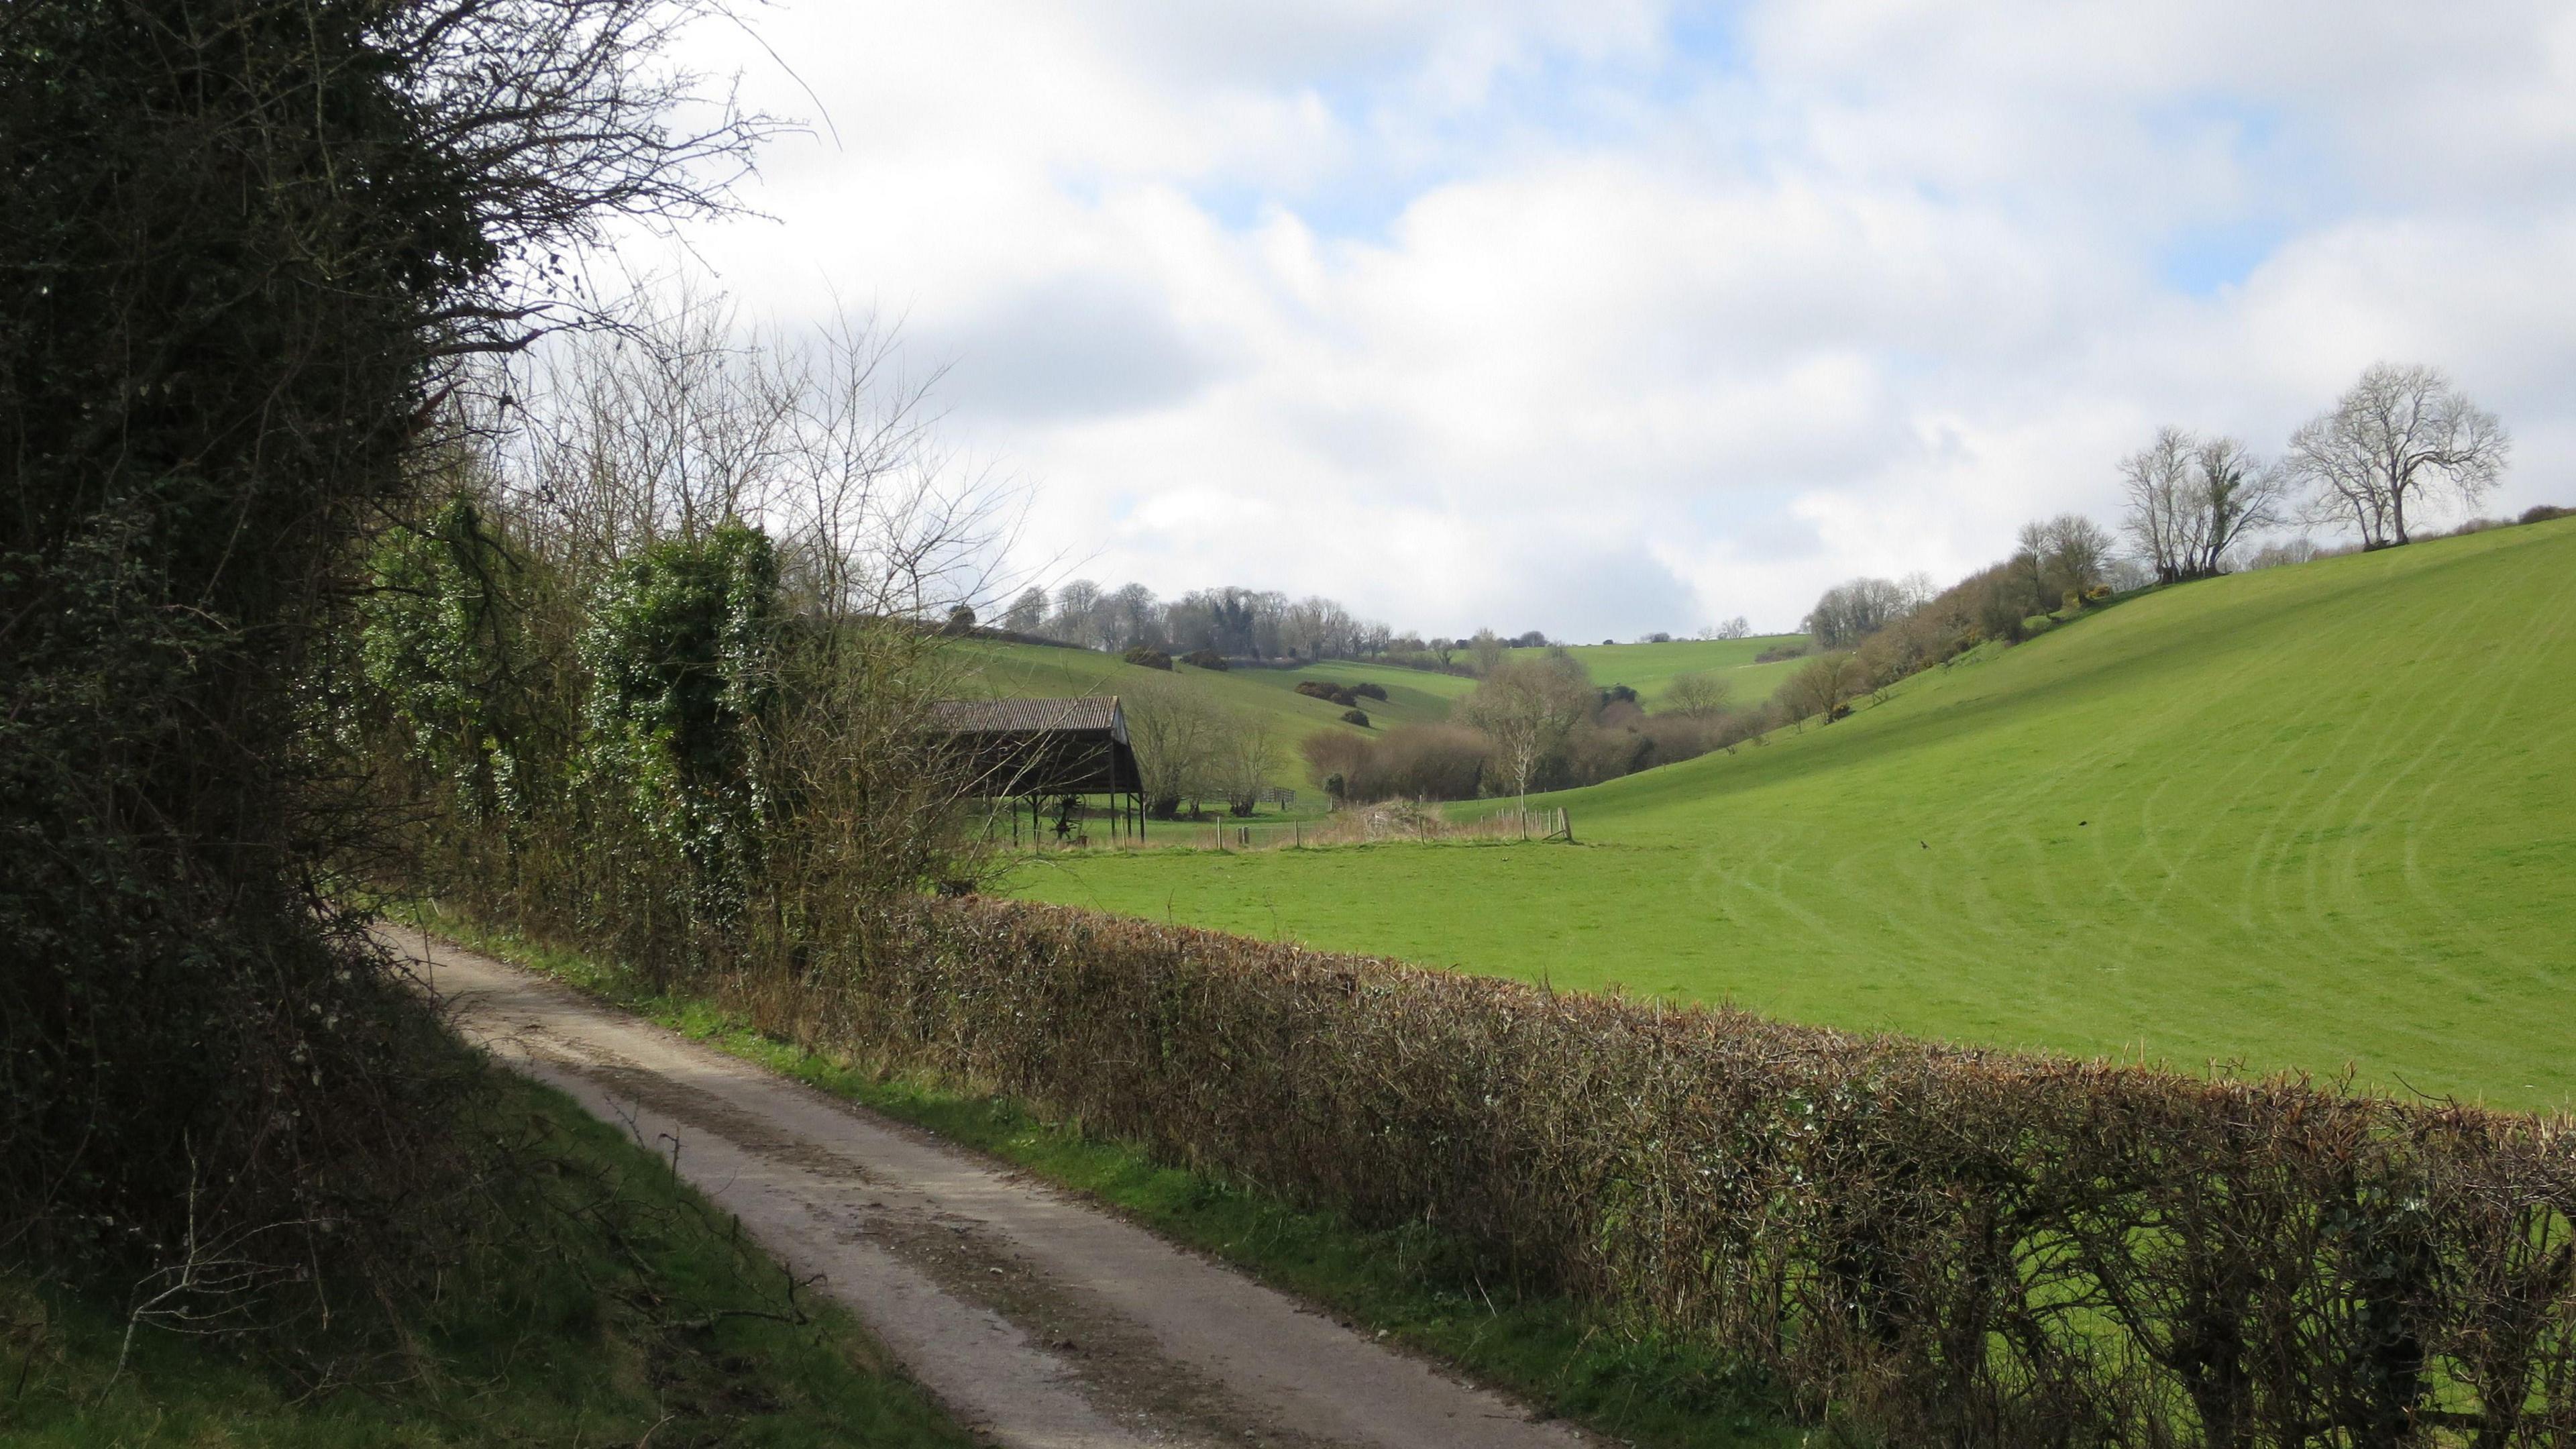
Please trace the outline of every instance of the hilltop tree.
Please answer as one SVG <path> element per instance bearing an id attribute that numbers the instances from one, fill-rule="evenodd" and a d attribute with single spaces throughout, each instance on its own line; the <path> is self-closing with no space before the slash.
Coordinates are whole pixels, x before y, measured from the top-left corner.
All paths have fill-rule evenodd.
<path id="1" fill-rule="evenodd" d="M 1095 620 L 1103 595 L 1098 585 L 1087 579 L 1077 579 L 1060 586 L 1055 592 L 1054 607 L 1044 630 L 1050 638 L 1085 647 L 1096 647 L 1097 630 Z"/>
<path id="2" fill-rule="evenodd" d="M 1598 695 L 1581 665 L 1561 649 L 1536 658 L 1501 662 L 1461 704 L 1461 716 L 1491 737 L 1500 766 L 1522 805 L 1542 760 L 1596 707 Z"/>
<path id="3" fill-rule="evenodd" d="M 2289 488 L 2282 468 L 2265 462 L 2237 439 L 2222 436 L 2202 441 L 2193 452 L 2195 499 L 2202 517 L 2200 554 L 2194 562 L 2200 576 L 2214 576 L 2223 571 L 2228 552 L 2249 534 L 2278 526 L 2286 520 L 2283 505 Z"/>
<path id="4" fill-rule="evenodd" d="M 2498 417 L 2474 405 L 2438 368 L 2381 364 L 2372 365 L 2332 410 L 2303 425 L 2293 437 L 2287 466 L 2305 491 L 2311 520 L 2347 526 L 2358 532 L 2366 549 L 2401 545 L 2410 541 L 2409 512 L 2443 500 L 2471 507 L 2494 487 L 2510 457 L 2511 439 Z"/>
<path id="5" fill-rule="evenodd" d="M 1480 678 L 1491 678 L 1507 658 L 1510 645 L 1490 629 L 1479 629 L 1467 642 L 1465 646 L 1471 657 L 1473 671 Z"/>
<path id="6" fill-rule="evenodd" d="M 1823 649 L 1846 648 L 1892 623 L 1905 612 L 1906 594 L 1893 580 L 1861 576 L 1827 590 L 1802 622 L 1802 627 Z"/>
<path id="7" fill-rule="evenodd" d="M 2127 507 L 2124 526 L 2141 555 L 2147 559 L 2160 581 L 2171 583 L 2184 577 L 2188 561 L 2198 556 L 2201 546 L 2200 515 L 2191 498 L 2193 457 L 2198 441 L 2182 428 L 2167 426 L 2144 448 L 2121 461 L 2123 492 Z"/>
<path id="8" fill-rule="evenodd" d="M 2161 582 L 2213 576 L 2222 570 L 2227 552 L 2250 533 L 2281 524 L 2287 484 L 2283 470 L 2265 463 L 2234 437 L 2200 438 L 2178 427 L 2161 428 L 2153 441 L 2121 464 L 2127 510 L 2122 526 Z"/>
<path id="9" fill-rule="evenodd" d="M 1043 628 L 1047 617 L 1049 597 L 1044 587 L 1031 586 L 1015 598 L 1004 615 L 1004 626 L 1012 632 L 1034 636 Z"/>

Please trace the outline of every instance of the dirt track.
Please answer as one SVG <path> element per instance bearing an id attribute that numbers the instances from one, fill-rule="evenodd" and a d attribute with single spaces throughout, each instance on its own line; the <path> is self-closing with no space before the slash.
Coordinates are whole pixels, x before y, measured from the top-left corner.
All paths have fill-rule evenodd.
<path id="1" fill-rule="evenodd" d="M 1599 1442 L 1441 1373 L 1110 1214 L 918 1131 L 680 1037 L 478 954 L 406 930 L 392 937 L 422 962 L 435 990 L 458 1001 L 462 1025 L 503 1059 L 568 1091 L 599 1117 L 628 1124 L 798 1274 L 816 1274 L 960 1420 L 1003 1445 L 1050 1449 L 1143 1445 L 1424 1446 L 1428 1449 L 1560 1449 Z"/>

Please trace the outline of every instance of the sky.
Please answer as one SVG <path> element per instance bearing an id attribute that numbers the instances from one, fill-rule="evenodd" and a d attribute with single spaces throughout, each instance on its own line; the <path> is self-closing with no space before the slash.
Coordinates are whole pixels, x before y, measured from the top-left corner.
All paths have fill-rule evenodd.
<path id="1" fill-rule="evenodd" d="M 943 445 L 1019 491 L 1027 509 L 1010 564 L 1038 581 L 1142 582 L 1167 596 L 1221 582 L 1328 596 L 1401 629 L 1623 639 L 1746 615 L 1760 630 L 1790 630 L 1824 587 L 1857 574 L 1959 576 L 2004 555 L 2022 521 L 2069 510 L 2117 522 L 2117 461 L 2166 423 L 2236 435 L 2271 454 L 2374 360 L 2437 364 L 2514 432 L 2515 459 L 2487 514 L 2576 495 L 2576 5 L 2524 0 L 2120 0 L 1749 0 L 1745 3 L 1019 0 L 788 0 L 701 35 L 688 59 L 738 76 L 747 102 L 809 126 L 767 144 L 741 200 L 762 215 L 689 226 L 679 240 L 748 316 L 792 326 L 857 309 L 898 327 L 912 368 L 938 368 Z"/>

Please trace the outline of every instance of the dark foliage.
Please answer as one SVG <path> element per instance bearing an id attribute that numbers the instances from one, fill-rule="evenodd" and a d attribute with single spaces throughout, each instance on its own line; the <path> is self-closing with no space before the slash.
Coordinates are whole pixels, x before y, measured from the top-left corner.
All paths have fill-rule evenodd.
<path id="1" fill-rule="evenodd" d="M 1295 693 L 1349 708 L 1357 706 L 1360 694 L 1351 687 L 1329 681 L 1315 680 L 1302 680 L 1295 687 Z"/>
<path id="2" fill-rule="evenodd" d="M 1193 650 L 1182 656 L 1181 661 L 1198 668 L 1223 672 L 1230 667 L 1227 657 L 1213 649 L 1202 648 Z"/>
<path id="3" fill-rule="evenodd" d="M 1164 650 L 1144 647 L 1127 649 L 1122 657 L 1126 663 L 1155 670 L 1170 671 L 1175 667 L 1172 656 Z"/>
<path id="4" fill-rule="evenodd" d="M 445 1163 L 455 1062 L 385 959 L 333 906 L 331 871 L 383 863 L 328 729 L 346 672 L 333 640 L 366 537 L 403 510 L 412 458 L 459 357 L 518 345 L 547 247 L 581 235 L 600 209 L 684 210 L 694 195 L 664 164 L 739 141 L 729 121 L 707 143 L 671 139 L 651 117 L 668 92 L 629 69 L 657 21 L 589 0 L 466 0 L 434 9 L 383 0 L 21 0 L 0 13 L 0 459 L 0 1250 L 67 1277 L 110 1272 L 165 1286 L 194 1273 L 187 1306 L 225 1327 L 287 1306 L 261 1288 L 291 1281 L 314 1309 L 337 1267 L 406 1249 L 395 1225 Z"/>

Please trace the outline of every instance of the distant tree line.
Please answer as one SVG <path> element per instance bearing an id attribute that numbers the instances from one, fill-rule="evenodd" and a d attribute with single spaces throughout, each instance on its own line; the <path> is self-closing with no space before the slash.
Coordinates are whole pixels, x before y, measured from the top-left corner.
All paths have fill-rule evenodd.
<path id="1" fill-rule="evenodd" d="M 1294 600 L 1284 593 L 1231 586 L 1197 590 L 1167 601 L 1140 583 L 1109 589 L 1083 578 L 1054 587 L 1029 586 L 1010 601 L 997 622 L 1006 632 L 1112 653 L 1154 651 L 1196 663 L 1195 655 L 1241 661 L 1294 663 L 1338 659 L 1368 660 L 1436 672 L 1481 672 L 1471 660 L 1490 660 L 1509 648 L 1544 648 L 1550 641 L 1541 630 L 1505 637 L 1483 629 L 1471 635 L 1426 637 L 1357 616 L 1339 602 L 1315 595 Z"/>
<path id="2" fill-rule="evenodd" d="M 1011 632 L 1114 653 L 1146 648 L 1180 656 L 1203 650 L 1226 658 L 1252 660 L 1305 660 L 1376 657 L 1388 653 L 1397 641 L 1389 625 L 1359 618 L 1336 601 L 1319 597 L 1293 599 L 1280 592 L 1227 587 L 1197 590 L 1166 601 L 1142 583 L 1107 589 L 1087 579 L 1076 579 L 1051 590 L 1030 586 L 1010 602 L 1000 623 Z"/>

